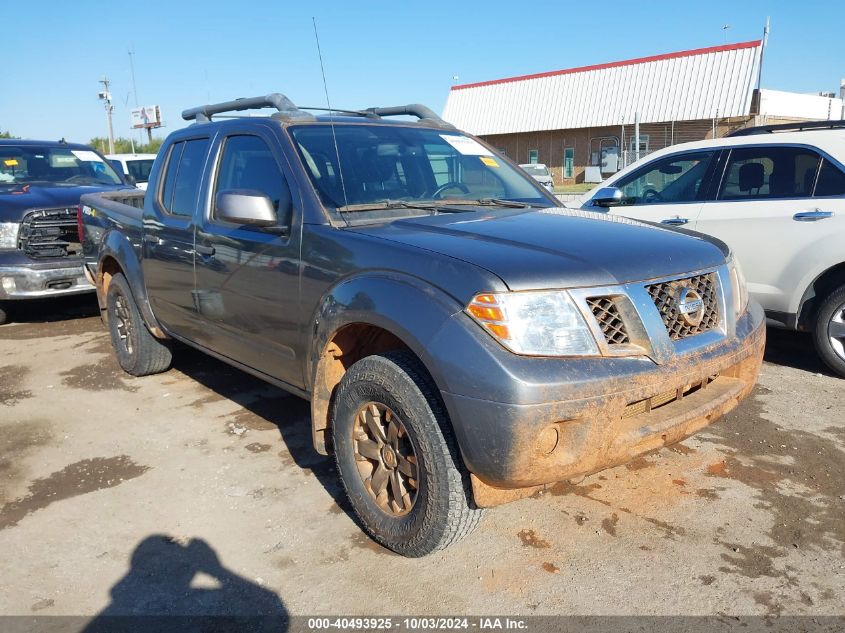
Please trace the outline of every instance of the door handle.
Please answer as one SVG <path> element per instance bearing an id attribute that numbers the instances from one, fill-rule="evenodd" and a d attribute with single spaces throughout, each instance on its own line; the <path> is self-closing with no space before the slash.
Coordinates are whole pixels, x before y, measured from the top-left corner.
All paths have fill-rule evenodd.
<path id="1" fill-rule="evenodd" d="M 675 217 L 673 218 L 669 218 L 661 220 L 660 224 L 664 224 L 674 226 L 678 226 L 686 224 L 690 221 L 686 218 Z"/>
<path id="2" fill-rule="evenodd" d="M 200 245 L 196 245 L 194 249 L 196 253 L 200 255 L 209 257 L 215 255 L 215 248 L 212 246 Z"/>
<path id="3" fill-rule="evenodd" d="M 823 211 L 819 209 L 816 209 L 811 211 L 798 212 L 793 215 L 793 219 L 796 221 L 806 222 L 815 221 L 832 217 L 834 212 L 827 211 Z"/>
<path id="4" fill-rule="evenodd" d="M 156 245 L 161 245 L 161 240 L 158 236 L 153 234 L 145 233 L 143 237 L 143 240 L 148 243 Z"/>

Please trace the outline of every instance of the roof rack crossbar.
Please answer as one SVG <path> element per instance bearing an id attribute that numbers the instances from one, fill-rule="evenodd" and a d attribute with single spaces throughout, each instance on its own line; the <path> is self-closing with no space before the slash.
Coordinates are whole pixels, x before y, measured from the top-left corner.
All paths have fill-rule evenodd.
<path id="1" fill-rule="evenodd" d="M 195 120 L 199 123 L 210 121 L 213 115 L 228 112 L 274 107 L 279 113 L 287 118 L 311 118 L 310 114 L 301 110 L 288 98 L 284 95 L 279 93 L 273 93 L 263 96 L 242 98 L 231 101 L 194 107 L 183 111 L 182 118 L 186 120 Z"/>
<path id="2" fill-rule="evenodd" d="M 759 135 L 779 132 L 796 131 L 819 129 L 836 129 L 845 128 L 845 120 L 830 120 L 826 121 L 814 121 L 756 126 L 737 130 L 728 134 L 727 137 L 735 137 Z"/>
<path id="3" fill-rule="evenodd" d="M 427 122 L 438 127 L 454 128 L 453 126 L 445 121 L 431 109 L 424 105 L 420 104 L 410 104 L 406 105 L 385 107 L 374 107 L 368 108 L 364 111 L 380 117 L 408 115 L 417 117 L 421 121 Z"/>

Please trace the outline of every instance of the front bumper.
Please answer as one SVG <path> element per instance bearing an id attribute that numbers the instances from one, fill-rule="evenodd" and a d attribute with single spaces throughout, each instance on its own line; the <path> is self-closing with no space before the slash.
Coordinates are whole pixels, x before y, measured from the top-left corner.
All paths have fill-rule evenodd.
<path id="1" fill-rule="evenodd" d="M 544 380 L 510 371 L 511 377 L 528 386 L 524 392 L 545 397 L 517 403 L 478 399 L 442 391 L 466 464 L 471 473 L 476 501 L 480 506 L 495 505 L 530 494 L 540 486 L 589 474 L 627 461 L 644 452 L 682 440 L 735 407 L 753 388 L 761 367 L 765 337 L 765 321 L 762 309 L 753 303 L 737 323 L 735 335 L 700 350 L 659 365 L 646 358 L 544 359 L 549 363 Z"/>
<path id="2" fill-rule="evenodd" d="M 50 262 L 0 264 L 0 300 L 13 300 L 30 299 L 93 292 L 94 288 L 89 282 L 84 274 L 81 261 L 48 261 Z"/>

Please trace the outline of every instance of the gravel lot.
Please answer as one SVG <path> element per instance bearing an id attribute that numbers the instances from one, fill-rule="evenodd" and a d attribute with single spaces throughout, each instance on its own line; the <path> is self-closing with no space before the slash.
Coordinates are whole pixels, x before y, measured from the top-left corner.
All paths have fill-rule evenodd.
<path id="1" fill-rule="evenodd" d="M 772 331 L 759 388 L 735 412 L 682 444 L 647 455 L 627 465 L 488 512 L 474 536 L 451 548 L 421 560 L 404 560 L 368 540 L 351 519 L 331 462 L 311 450 L 307 403 L 196 352 L 180 349 L 171 372 L 135 380 L 120 372 L 90 296 L 31 306 L 12 324 L 0 327 L 0 580 L 0 614 L 196 613 L 383 614 L 845 614 L 845 383 L 822 368 L 805 336 Z"/>

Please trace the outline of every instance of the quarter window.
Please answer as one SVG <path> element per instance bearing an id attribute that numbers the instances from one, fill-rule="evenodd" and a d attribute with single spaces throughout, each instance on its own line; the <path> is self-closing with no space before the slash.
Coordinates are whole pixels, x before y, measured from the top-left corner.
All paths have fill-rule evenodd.
<path id="1" fill-rule="evenodd" d="M 845 195 L 845 173 L 827 159 L 823 159 L 816 184 L 814 195 L 817 197 L 832 196 L 840 196 Z"/>
<path id="2" fill-rule="evenodd" d="M 745 147 L 732 149 L 719 194 L 719 200 L 767 199 L 780 198 L 797 198 L 810 196 L 820 157 L 816 153 L 804 148 L 784 147 Z"/>
<path id="3" fill-rule="evenodd" d="M 190 217 L 193 213 L 197 203 L 205 158 L 209 144 L 209 139 L 203 138 L 177 142 L 172 145 L 169 153 L 160 202 L 165 211 L 173 215 Z"/>
<path id="4" fill-rule="evenodd" d="M 703 183 L 711 160 L 715 153 L 711 151 L 677 155 L 657 160 L 645 166 L 619 181 L 616 185 L 622 191 L 625 204 L 643 204 L 691 202 L 701 199 L 704 193 Z"/>
<path id="5" fill-rule="evenodd" d="M 230 190 L 248 190 L 257 191 L 267 196 L 272 202 L 277 213 L 289 213 L 291 196 L 286 180 L 268 145 L 260 137 L 248 135 L 239 135 L 226 138 L 219 167 L 215 192 Z M 280 216 L 280 224 L 287 226 L 290 220 Z"/>

